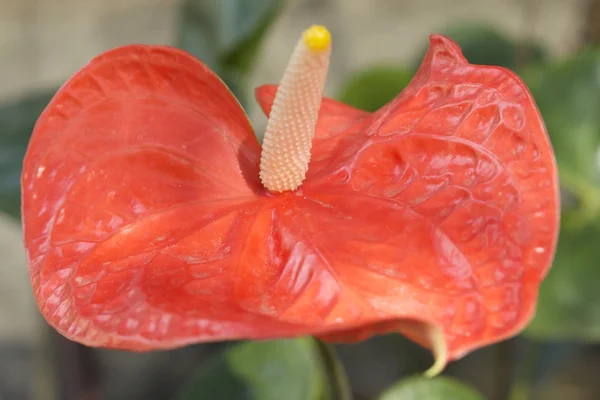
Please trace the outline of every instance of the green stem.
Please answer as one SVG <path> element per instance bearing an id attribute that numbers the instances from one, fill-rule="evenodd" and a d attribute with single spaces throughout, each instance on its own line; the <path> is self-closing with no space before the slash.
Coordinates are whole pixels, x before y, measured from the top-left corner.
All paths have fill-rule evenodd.
<path id="1" fill-rule="evenodd" d="M 524 350 L 524 356 L 521 364 L 517 371 L 517 375 L 512 385 L 508 398 L 508 400 L 529 400 L 533 398 L 532 388 L 535 377 L 541 356 L 543 353 L 543 345 L 537 342 L 532 341 L 528 341 L 526 348 Z"/>
<path id="2" fill-rule="evenodd" d="M 322 357 L 325 367 L 332 394 L 332 400 L 352 400 L 352 393 L 348 378 L 345 370 L 337 355 L 337 353 L 333 345 L 324 342 L 318 339 L 315 339 Z"/>
<path id="3" fill-rule="evenodd" d="M 494 400 L 509 400 L 514 377 L 513 371 L 515 370 L 517 363 L 517 339 L 511 339 L 498 343 L 494 348 L 494 370 Z"/>

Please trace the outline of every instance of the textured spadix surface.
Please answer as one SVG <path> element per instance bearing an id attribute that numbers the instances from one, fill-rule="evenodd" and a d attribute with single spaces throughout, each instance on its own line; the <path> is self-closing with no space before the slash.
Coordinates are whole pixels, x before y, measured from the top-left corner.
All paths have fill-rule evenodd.
<path id="1" fill-rule="evenodd" d="M 313 26 L 306 31 L 296 46 L 277 90 L 267 124 L 262 146 L 259 176 L 264 187 L 275 193 L 296 190 L 305 178 L 310 159 L 311 149 L 327 74 L 330 54 L 330 35 L 326 28 L 319 26 Z"/>
<path id="2" fill-rule="evenodd" d="M 267 194 L 259 179 L 260 147 L 240 106 L 219 79 L 206 66 L 181 51 L 164 47 L 128 46 L 102 54 L 66 83 L 39 119 L 23 165 L 23 220 L 32 284 L 39 307 L 50 324 L 67 337 L 89 345 L 141 350 L 173 347 L 201 341 L 314 334 L 333 340 L 358 340 L 375 333 L 398 331 L 427 346 L 424 326 L 435 326 L 443 332 L 449 360 L 519 332 L 533 316 L 539 285 L 550 265 L 557 239 L 558 205 L 556 166 L 543 123 L 525 85 L 513 74 L 501 68 L 469 65 L 454 42 L 434 34 L 422 66 L 407 89 L 377 113 L 368 114 L 323 98 L 306 179 L 299 190 L 278 195 Z M 256 94 L 268 114 L 277 87 L 264 86 Z"/>

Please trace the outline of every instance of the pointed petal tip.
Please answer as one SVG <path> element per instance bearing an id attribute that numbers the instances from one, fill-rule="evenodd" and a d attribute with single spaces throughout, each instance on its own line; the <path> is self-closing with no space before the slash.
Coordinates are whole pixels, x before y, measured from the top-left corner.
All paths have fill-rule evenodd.
<path id="1" fill-rule="evenodd" d="M 429 326 L 427 329 L 427 334 L 434 357 L 434 363 L 429 369 L 425 371 L 423 375 L 428 378 L 433 378 L 441 374 L 447 365 L 449 356 L 448 351 L 448 346 L 442 330 L 433 326 Z"/>
<path id="2" fill-rule="evenodd" d="M 441 34 L 431 34 L 429 37 L 429 48 L 426 56 L 433 64 L 437 61 L 442 61 L 446 63 L 459 64 L 463 64 L 468 62 L 462 53 L 462 51 L 459 45 L 448 37 Z"/>

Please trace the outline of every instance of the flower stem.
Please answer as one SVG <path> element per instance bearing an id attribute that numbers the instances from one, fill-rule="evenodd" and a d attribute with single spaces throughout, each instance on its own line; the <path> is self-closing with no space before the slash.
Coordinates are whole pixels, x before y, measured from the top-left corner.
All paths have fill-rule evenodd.
<path id="1" fill-rule="evenodd" d="M 517 360 L 518 348 L 520 343 L 519 339 L 510 339 L 499 343 L 493 347 L 494 353 L 494 394 L 493 399 L 498 400 L 505 400 L 509 399 L 515 376 L 514 372 L 518 364 Z"/>
<path id="2" fill-rule="evenodd" d="M 510 392 L 508 396 L 508 400 L 529 400 L 533 398 L 533 384 L 538 368 L 540 359 L 543 353 L 544 347 L 542 344 L 534 341 L 527 341 L 526 346 L 523 351 L 523 359 L 521 363 L 511 387 Z"/>
<path id="3" fill-rule="evenodd" d="M 337 355 L 337 353 L 333 345 L 324 342 L 318 339 L 315 339 L 325 366 L 325 371 L 327 375 L 333 400 L 352 400 L 352 393 L 349 381 L 345 370 Z"/>

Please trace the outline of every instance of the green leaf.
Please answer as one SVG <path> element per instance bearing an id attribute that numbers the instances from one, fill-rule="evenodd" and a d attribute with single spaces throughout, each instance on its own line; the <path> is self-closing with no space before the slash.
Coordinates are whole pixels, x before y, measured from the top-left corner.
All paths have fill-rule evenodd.
<path id="1" fill-rule="evenodd" d="M 347 104 L 366 111 L 375 111 L 383 106 L 398 95 L 408 84 L 412 78 L 413 73 L 404 68 L 395 66 L 375 66 L 370 68 L 356 73 L 350 76 L 342 86 L 340 93 L 337 97 L 339 100 Z"/>
<path id="2" fill-rule="evenodd" d="M 580 212 L 585 214 L 585 221 L 600 216 L 600 169 L 599 160 L 600 132 L 600 82 L 600 51 L 590 51 L 580 54 L 566 62 L 542 68 L 536 68 L 528 71 L 522 75 L 533 94 L 542 114 L 550 136 L 558 163 L 561 176 L 561 185 L 579 197 L 582 203 Z M 566 219 L 573 218 L 569 214 Z"/>
<path id="3" fill-rule="evenodd" d="M 527 336 L 544 340 L 571 340 L 595 342 L 600 341 L 600 276 L 598 242 L 600 238 L 600 226 L 589 225 L 582 229 L 563 228 L 559 242 L 554 264 L 548 276 L 541 287 L 536 316 L 526 331 Z"/>
<path id="4" fill-rule="evenodd" d="M 198 6 L 199 1 L 187 0 L 181 5 L 181 15 L 179 25 L 178 37 L 176 41 L 176 46 L 187 51 L 206 64 L 214 71 L 218 73 L 219 63 L 219 50 L 218 35 L 213 26 L 217 23 L 211 19 L 211 15 L 217 14 L 217 7 L 214 2 L 203 2 L 203 7 Z"/>
<path id="5" fill-rule="evenodd" d="M 520 69 L 530 64 L 539 63 L 547 58 L 546 51 L 539 45 L 525 41 L 518 42 L 510 39 L 505 36 L 499 31 L 489 26 L 474 22 L 465 22 L 442 31 L 441 33 L 449 37 L 454 41 L 458 43 L 464 55 L 470 63 L 484 65 L 493 65 L 500 66 L 514 70 Z M 426 51 L 426 44 L 415 59 L 414 67 L 417 68 Z"/>
<path id="6" fill-rule="evenodd" d="M 282 0 L 258 1 L 243 1 L 237 0 L 234 2 L 243 4 L 244 6 L 238 8 L 239 14 L 236 19 L 240 21 L 237 34 L 233 35 L 228 35 L 230 39 L 225 47 L 226 50 L 223 55 L 223 62 L 228 68 L 232 68 L 244 73 L 248 73 L 253 65 L 262 41 L 267 33 L 268 29 L 275 21 L 284 4 Z M 245 7 L 253 7 L 247 11 Z M 251 3 L 257 3 L 261 6 L 254 5 Z"/>
<path id="7" fill-rule="evenodd" d="M 523 75 L 533 94 L 543 116 L 553 145 L 559 168 L 560 179 L 564 197 L 561 221 L 561 231 L 555 260 L 548 276 L 542 284 L 535 318 L 526 331 L 528 335 L 540 339 L 562 339 L 600 341 L 600 269 L 598 263 L 600 252 L 600 172 L 600 51 L 586 51 L 565 62 L 529 71 Z"/>
<path id="8" fill-rule="evenodd" d="M 431 379 L 419 376 L 403 379 L 389 388 L 380 396 L 378 400 L 484 400 L 483 396 L 475 390 L 459 381 L 445 376 L 441 376 Z"/>
<path id="9" fill-rule="evenodd" d="M 31 133 L 38 118 L 54 94 L 53 90 L 51 93 L 34 94 L 19 100 L 0 106 L 0 210 L 4 211 L 16 218 L 20 218 L 20 179 L 23 159 Z"/>
<path id="10" fill-rule="evenodd" d="M 220 1 L 192 0 L 185 0 L 182 6 L 180 22 L 180 29 L 176 46 L 189 52 L 205 63 L 222 78 L 243 104 L 246 94 L 246 81 L 256 58 L 262 42 L 269 28 L 275 20 L 284 3 L 284 0 L 224 0 Z"/>
<path id="11" fill-rule="evenodd" d="M 325 369 L 322 356 L 316 342 L 309 338 L 290 340 L 262 341 L 246 342 L 232 347 L 204 366 L 196 377 L 184 389 L 174 400 L 198 400 L 202 399 L 213 400 L 323 400 L 329 398 L 327 385 L 325 381 Z"/>

